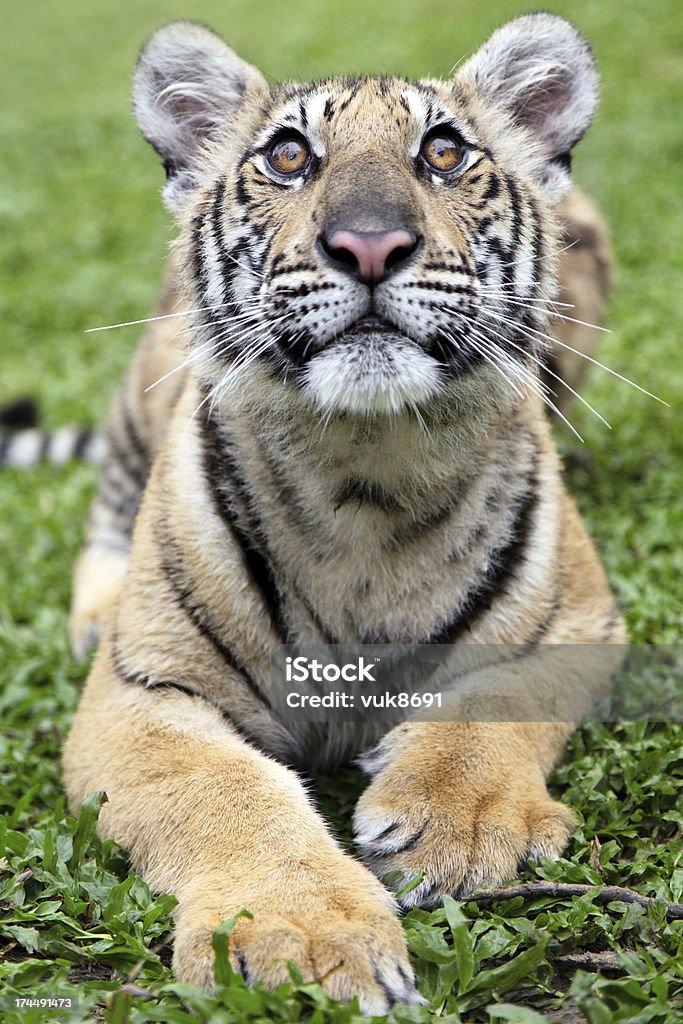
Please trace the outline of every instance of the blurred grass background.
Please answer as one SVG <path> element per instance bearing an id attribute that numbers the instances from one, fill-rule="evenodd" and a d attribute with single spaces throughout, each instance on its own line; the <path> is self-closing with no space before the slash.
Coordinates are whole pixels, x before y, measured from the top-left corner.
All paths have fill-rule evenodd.
<path id="1" fill-rule="evenodd" d="M 39 399 L 47 425 L 97 423 L 139 337 L 135 328 L 86 336 L 87 327 L 149 316 L 174 228 L 159 199 L 163 176 L 158 160 L 139 136 L 130 109 L 130 77 L 141 41 L 160 24 L 180 16 L 206 22 L 273 79 L 310 78 L 337 72 L 394 72 L 411 76 L 443 76 L 503 21 L 529 8 L 506 0 L 401 0 L 371 4 L 364 0 L 260 0 L 123 0 L 111 5 L 98 0 L 41 0 L 4 6 L 0 50 L 3 78 L 0 122 L 0 403 L 29 392 Z M 601 109 L 595 124 L 576 152 L 575 177 L 599 202 L 611 226 L 617 263 L 616 290 L 601 359 L 669 403 L 668 409 L 593 367 L 584 394 L 614 425 L 609 432 L 582 407 L 571 416 L 587 443 L 582 448 L 566 430 L 557 429 L 570 483 L 602 554 L 635 642 L 680 642 L 683 604 L 683 457 L 681 307 L 683 300 L 683 6 L 679 1 L 564 0 L 551 6 L 581 28 L 593 46 L 603 81 Z M 0 748 L 0 803 L 13 811 L 14 845 L 10 862 L 18 871 L 41 858 L 21 847 L 26 830 L 46 822 L 65 843 L 68 829 L 59 806 L 58 750 L 85 670 L 72 663 L 64 637 L 71 573 L 96 475 L 90 467 L 74 465 L 0 474 L 0 709 L 6 734 Z M 568 854 L 580 868 L 565 862 L 558 878 L 587 878 L 596 836 L 613 843 L 611 881 L 642 882 L 642 891 L 669 893 L 680 855 L 680 837 L 665 821 L 681 795 L 672 781 L 681 731 L 665 730 L 583 731 L 558 779 L 581 814 L 592 815 Z M 18 887 L 28 917 L 46 898 L 37 878 Z M 544 928 L 580 941 L 578 925 L 547 913 Z M 631 1020 L 617 1014 L 612 993 L 594 1020 Z M 664 972 L 666 942 L 660 927 L 658 973 Z M 21 989 L 42 975 L 38 973 L 12 976 Z M 39 956 L 56 956 L 62 946 L 45 941 Z M 32 943 L 24 935 L 12 956 L 25 956 Z M 107 860 L 95 851 L 95 874 Z M 604 942 L 631 941 L 626 932 Z M 533 991 L 540 1000 L 548 977 Z M 134 926 L 120 914 L 122 931 Z"/>

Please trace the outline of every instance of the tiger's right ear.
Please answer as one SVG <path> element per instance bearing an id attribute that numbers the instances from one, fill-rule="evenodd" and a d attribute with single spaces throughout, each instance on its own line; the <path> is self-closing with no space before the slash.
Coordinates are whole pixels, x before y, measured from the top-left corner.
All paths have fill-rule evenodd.
<path id="1" fill-rule="evenodd" d="M 167 175 L 164 199 L 173 213 L 179 212 L 196 181 L 196 163 L 202 144 L 219 134 L 242 104 L 248 93 L 267 90 L 266 82 L 259 72 L 236 55 L 223 40 L 207 28 L 188 21 L 178 21 L 165 26 L 152 35 L 141 51 L 134 76 L 133 99 L 135 114 L 143 135 L 162 158 Z"/>

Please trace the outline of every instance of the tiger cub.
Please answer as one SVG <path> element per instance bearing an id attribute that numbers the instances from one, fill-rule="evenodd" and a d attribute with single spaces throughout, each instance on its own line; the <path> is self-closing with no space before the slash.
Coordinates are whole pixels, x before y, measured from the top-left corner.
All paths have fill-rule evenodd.
<path id="1" fill-rule="evenodd" d="M 339 1000 L 358 996 L 364 1014 L 383 1013 L 396 1001 L 419 1002 L 394 899 L 379 878 L 423 876 L 400 903 L 432 905 L 443 896 L 511 878 L 528 858 L 559 855 L 574 825 L 573 812 L 549 797 L 545 781 L 587 700 L 605 684 L 597 669 L 589 679 L 557 656 L 558 645 L 611 645 L 623 640 L 623 628 L 597 555 L 565 490 L 545 411 L 562 364 L 546 343 L 560 276 L 580 310 L 601 310 L 609 267 L 601 222 L 586 199 L 569 189 L 569 153 L 591 122 L 598 78 L 584 37 L 561 17 L 538 13 L 508 22 L 447 82 L 378 77 L 335 78 L 311 84 L 271 85 L 209 30 L 183 21 L 163 28 L 144 46 L 135 75 L 134 103 L 142 133 L 162 157 L 168 175 L 164 195 L 180 226 L 164 310 L 188 311 L 183 332 L 172 317 L 156 322 L 111 413 L 108 462 L 77 575 L 72 630 L 77 646 L 101 629 L 99 647 L 64 754 L 65 785 L 74 811 L 90 790 L 106 790 L 99 830 L 121 842 L 151 886 L 178 895 L 174 964 L 178 977 L 211 988 L 213 981 L 212 933 L 219 923 L 247 908 L 232 932 L 230 956 L 246 977 L 274 986 L 288 977 L 288 960 Z M 444 715 L 355 728 L 331 719 L 323 730 L 277 712 L 269 699 L 270 653 L 278 644 L 444 644 L 473 654 Z M 372 779 L 354 811 L 356 841 L 367 866 L 343 852 L 316 812 L 294 768 L 329 767 L 358 757 Z M 487 698 L 502 695 L 504 714 L 488 714 Z M 573 220 L 580 244 L 561 255 Z M 549 718 L 538 709 L 550 699 L 560 711 Z M 144 383 L 166 379 L 144 399 Z"/>

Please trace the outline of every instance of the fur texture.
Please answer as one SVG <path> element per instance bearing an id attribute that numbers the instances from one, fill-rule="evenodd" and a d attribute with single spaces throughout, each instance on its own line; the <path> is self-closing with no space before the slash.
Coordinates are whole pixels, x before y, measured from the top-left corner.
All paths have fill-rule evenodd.
<path id="1" fill-rule="evenodd" d="M 169 177 L 165 196 L 181 222 L 165 308 L 191 309 L 187 363 L 144 399 L 144 385 L 180 363 L 172 319 L 151 329 L 111 413 L 109 457 L 78 571 L 72 627 L 77 648 L 97 629 L 102 639 L 64 755 L 65 781 L 74 809 L 90 789 L 107 790 L 99 828 L 120 841 L 151 883 L 179 896 L 175 965 L 181 978 L 212 986 L 211 931 L 246 906 L 255 916 L 236 925 L 230 954 L 247 976 L 278 984 L 290 959 L 339 999 L 358 995 L 365 1013 L 385 1012 L 394 1001 L 418 1001 L 393 900 L 375 876 L 426 874 L 403 903 L 434 904 L 442 895 L 509 878 L 527 857 L 559 854 L 573 826 L 572 812 L 550 798 L 544 783 L 575 721 L 607 683 L 613 657 L 559 656 L 563 645 L 612 645 L 623 640 L 622 625 L 595 551 L 562 484 L 539 376 L 550 369 L 546 339 L 561 276 L 565 294 L 601 313 L 609 260 L 601 221 L 586 199 L 569 189 L 567 152 L 591 120 L 598 82 L 586 42 L 566 21 L 535 14 L 504 26 L 450 83 L 362 77 L 272 88 L 210 32 L 182 22 L 162 30 L 142 50 L 134 100 L 143 132 L 163 157 Z M 324 729 L 276 714 L 269 698 L 270 650 L 283 643 L 470 644 L 471 667 L 438 720 L 359 728 L 330 721 Z M 341 852 L 314 811 L 292 767 L 329 767 L 359 755 L 372 778 L 353 819 L 366 867 Z M 340 234 L 360 246 L 389 237 L 411 239 L 369 284 L 350 250 L 334 246 Z M 457 149 L 459 164 L 446 174 L 426 158 L 428 138 Z M 550 700 L 558 708 L 551 721 L 538 710 Z M 572 232 L 581 244 L 559 255 Z M 275 158 L 281 144 L 295 171 Z"/>

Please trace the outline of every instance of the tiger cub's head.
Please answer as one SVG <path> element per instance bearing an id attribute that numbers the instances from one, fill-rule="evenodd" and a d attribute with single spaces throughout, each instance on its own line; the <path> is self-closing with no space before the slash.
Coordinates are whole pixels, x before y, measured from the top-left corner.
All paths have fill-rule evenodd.
<path id="1" fill-rule="evenodd" d="M 134 103 L 141 131 L 162 157 L 167 172 L 166 201 L 181 222 L 180 257 L 190 303 L 199 308 L 193 338 L 202 385 L 219 397 L 239 375 L 242 389 L 256 380 L 296 392 L 326 415 L 395 413 L 469 396 L 502 408 L 536 386 L 548 308 L 555 286 L 558 242 L 552 210 L 569 186 L 569 154 L 591 121 L 597 98 L 597 76 L 589 48 L 580 33 L 561 17 L 538 13 L 505 24 L 449 81 L 416 81 L 384 77 L 334 78 L 309 84 L 271 85 L 208 29 L 183 21 L 157 31 L 142 51 L 135 76 Z"/>

